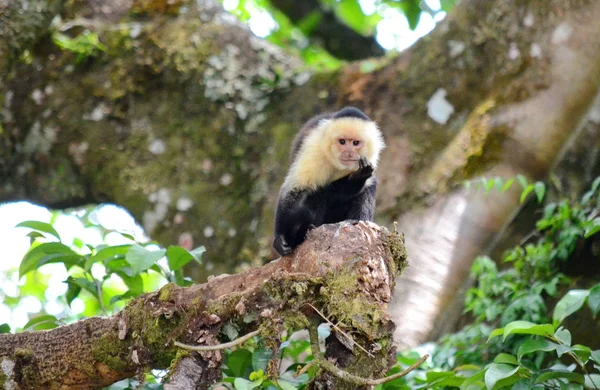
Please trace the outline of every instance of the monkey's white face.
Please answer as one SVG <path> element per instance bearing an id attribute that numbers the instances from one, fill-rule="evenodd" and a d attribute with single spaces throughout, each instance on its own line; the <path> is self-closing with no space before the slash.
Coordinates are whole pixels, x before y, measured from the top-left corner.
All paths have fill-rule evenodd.
<path id="1" fill-rule="evenodd" d="M 363 142 L 360 138 L 354 137 L 341 137 L 337 138 L 336 142 L 333 148 L 335 149 L 334 154 L 343 167 L 347 169 L 356 169 L 358 166 L 358 162 L 361 157 L 361 150 L 363 146 Z"/>

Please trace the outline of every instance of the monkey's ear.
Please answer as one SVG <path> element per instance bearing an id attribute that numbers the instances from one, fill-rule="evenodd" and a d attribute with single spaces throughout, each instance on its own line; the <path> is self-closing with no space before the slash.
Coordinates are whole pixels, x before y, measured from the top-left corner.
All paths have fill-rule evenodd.
<path id="1" fill-rule="evenodd" d="M 371 121 L 371 120 L 367 115 L 357 108 L 353 107 L 346 107 L 336 113 L 333 117 L 334 119 L 345 118 L 356 118 L 361 119 L 367 121 Z"/>

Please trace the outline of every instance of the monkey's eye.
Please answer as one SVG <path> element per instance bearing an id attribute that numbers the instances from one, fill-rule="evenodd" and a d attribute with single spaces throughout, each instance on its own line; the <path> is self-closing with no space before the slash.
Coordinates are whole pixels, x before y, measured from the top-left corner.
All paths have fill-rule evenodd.
<path id="1" fill-rule="evenodd" d="M 339 139 L 339 143 L 342 145 L 344 145 L 346 143 L 345 139 Z"/>
<path id="2" fill-rule="evenodd" d="M 354 146 L 358 146 L 360 143 L 360 141 L 356 140 L 354 140 L 353 143 Z"/>

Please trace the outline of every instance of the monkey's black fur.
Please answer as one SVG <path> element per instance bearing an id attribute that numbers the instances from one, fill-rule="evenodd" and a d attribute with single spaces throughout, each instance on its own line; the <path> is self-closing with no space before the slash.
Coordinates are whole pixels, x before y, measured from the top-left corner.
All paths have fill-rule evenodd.
<path id="1" fill-rule="evenodd" d="M 358 169 L 350 174 L 313 190 L 301 188 L 282 188 L 276 210 L 273 248 L 282 256 L 288 255 L 305 240 L 306 233 L 311 229 L 327 223 L 334 223 L 346 220 L 360 220 L 373 221 L 377 181 L 373 174 L 374 168 L 366 158 L 361 157 Z M 320 115 L 308 121 L 298 134 L 292 145 L 292 164 L 301 152 L 302 143 L 309 133 L 316 128 L 323 119 L 334 120 L 340 118 L 350 117 L 371 122 L 368 116 L 358 109 L 351 107 L 347 107 L 335 113 Z"/>

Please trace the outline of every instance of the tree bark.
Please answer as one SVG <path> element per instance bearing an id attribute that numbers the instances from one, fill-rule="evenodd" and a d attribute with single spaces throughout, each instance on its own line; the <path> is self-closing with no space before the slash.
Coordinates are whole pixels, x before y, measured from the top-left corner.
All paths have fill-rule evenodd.
<path id="1" fill-rule="evenodd" d="M 221 275 L 204 284 L 183 288 L 170 284 L 155 292 L 138 297 L 117 314 L 107 318 L 95 317 L 47 331 L 0 335 L 0 385 L 8 389 L 97 389 L 151 368 L 164 369 L 171 366 L 171 388 L 206 389 L 221 378 L 222 350 L 193 353 L 180 353 L 173 344 L 177 340 L 187 344 L 218 345 L 223 325 L 228 324 L 239 327 L 241 335 L 257 328 L 270 346 L 279 347 L 281 333 L 286 330 L 298 330 L 313 320 L 327 322 L 312 308 L 316 308 L 331 321 L 345 328 L 364 349 L 337 349 L 333 356 L 344 361 L 350 372 L 363 377 L 382 376 L 393 365 L 395 350 L 392 345 L 393 323 L 384 311 L 392 296 L 396 274 L 406 266 L 406 256 L 401 235 L 371 223 L 323 225 L 311 232 L 307 241 L 292 255 L 236 275 Z M 353 362 L 364 358 L 370 353 L 370 365 L 358 366 Z M 334 379 L 330 388 L 347 388 L 339 379 Z"/>
<path id="2" fill-rule="evenodd" d="M 377 173 L 380 180 L 377 221 L 386 225 L 397 219 L 406 236 L 413 266 L 401 280 L 391 310 L 398 325 L 397 340 L 402 346 L 418 344 L 450 328 L 460 312 L 460 294 L 474 256 L 487 251 L 520 208 L 518 187 L 504 194 L 466 193 L 460 182 L 483 175 L 509 177 L 521 173 L 533 179 L 544 179 L 579 129 L 598 120 L 596 101 L 600 79 L 600 4 L 590 0 L 563 0 L 550 2 L 506 0 L 499 2 L 466 0 L 430 35 L 401 56 L 369 62 L 371 73 L 359 64 L 350 64 L 335 72 L 310 74 L 301 70 L 298 60 L 256 38 L 207 1 L 190 3 L 176 12 L 149 7 L 150 2 L 126 9 L 120 24 L 109 23 L 93 9 L 71 9 L 62 16 L 73 24 L 63 32 L 77 35 L 82 25 L 94 30 L 107 49 L 93 52 L 78 63 L 76 54 L 53 47 L 45 36 L 30 51 L 26 60 L 14 64 L 2 86 L 3 103 L 0 140 L 0 201 L 29 200 L 58 208 L 107 201 L 126 206 L 156 240 L 170 244 L 186 236 L 207 247 L 206 267 L 195 274 L 199 280 L 210 274 L 269 259 L 273 212 L 278 188 L 286 173 L 289 146 L 295 133 L 309 116 L 349 104 L 359 106 L 380 124 L 388 145 Z"/>

